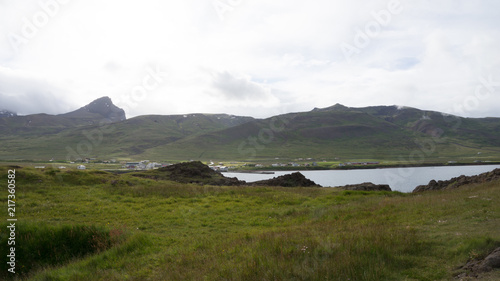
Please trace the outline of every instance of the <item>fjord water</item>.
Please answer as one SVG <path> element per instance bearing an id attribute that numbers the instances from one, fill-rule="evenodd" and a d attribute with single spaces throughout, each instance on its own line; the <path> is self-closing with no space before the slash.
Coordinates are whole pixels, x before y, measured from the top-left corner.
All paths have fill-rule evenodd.
<path id="1" fill-rule="evenodd" d="M 408 192 L 412 192 L 414 188 L 420 185 L 428 184 L 430 180 L 447 180 L 461 175 L 470 176 L 476 175 L 493 170 L 500 167 L 500 165 L 475 165 L 471 166 L 451 166 L 429 167 L 394 168 L 374 169 L 336 170 L 306 171 L 299 171 L 307 178 L 324 187 L 330 187 L 341 186 L 349 184 L 356 184 L 366 182 L 371 182 L 375 184 L 389 184 L 393 191 Z M 294 171 L 275 171 L 275 174 L 239 173 L 228 172 L 223 174 L 227 177 L 233 177 L 250 182 L 268 179 L 279 176 L 296 172 Z"/>

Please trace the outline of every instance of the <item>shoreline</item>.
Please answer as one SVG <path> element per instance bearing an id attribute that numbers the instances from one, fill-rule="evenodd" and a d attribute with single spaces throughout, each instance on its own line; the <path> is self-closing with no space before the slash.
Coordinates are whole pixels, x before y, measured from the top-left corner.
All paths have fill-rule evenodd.
<path id="1" fill-rule="evenodd" d="M 337 167 L 333 168 L 323 167 L 316 166 L 316 167 L 263 167 L 256 168 L 238 169 L 227 171 L 230 173 L 244 173 L 265 174 L 269 174 L 273 173 L 277 171 L 312 171 L 319 170 L 317 171 L 334 170 L 359 170 L 380 169 L 401 168 L 424 167 L 439 167 L 462 166 L 481 166 L 496 165 L 500 165 L 500 161 L 493 161 L 491 162 L 469 163 L 433 163 L 411 164 L 401 164 L 373 165 L 369 165 L 349 166 Z"/>
<path id="2" fill-rule="evenodd" d="M 286 171 L 326 171 L 330 170 L 334 171 L 349 170 L 361 170 L 382 169 L 401 168 L 424 167 L 442 167 L 465 166 L 477 166 L 500 165 L 500 161 L 491 161 L 489 162 L 474 162 L 442 163 L 430 162 L 426 163 L 404 164 L 373 164 L 361 165 L 339 166 L 328 167 L 324 166 L 298 166 L 274 167 L 270 166 L 237 168 L 228 170 L 227 172 L 232 173 L 270 174 L 274 174 L 275 172 Z M 35 164 L 39 164 L 54 168 L 60 165 L 70 167 L 77 164 L 70 164 L 62 162 L 26 161 L 28 160 L 1 160 L 0 164 L 5 166 L 14 165 L 26 165 L 30 166 Z M 117 171 L 124 173 L 130 172 L 130 170 L 124 170 L 121 168 L 112 168 L 107 165 L 113 166 L 118 164 L 102 164 L 106 166 L 96 169 L 116 172 Z M 94 165 L 97 163 L 88 163 L 87 165 Z"/>

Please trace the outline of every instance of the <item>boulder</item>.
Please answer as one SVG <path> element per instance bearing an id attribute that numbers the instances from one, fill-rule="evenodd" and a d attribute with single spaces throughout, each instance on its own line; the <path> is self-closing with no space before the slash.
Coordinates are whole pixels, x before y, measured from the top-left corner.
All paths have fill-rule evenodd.
<path id="1" fill-rule="evenodd" d="M 374 184 L 370 182 L 365 182 L 365 183 L 349 185 L 348 185 L 337 187 L 344 190 L 369 191 L 392 191 L 389 185 L 385 184 Z"/>
<path id="2" fill-rule="evenodd" d="M 459 278 L 469 277 L 473 277 L 478 278 L 480 274 L 491 271 L 495 269 L 500 269 L 500 247 L 497 248 L 487 256 L 483 259 L 477 259 L 467 262 L 464 266 L 460 268 L 464 272 L 457 276 Z"/>

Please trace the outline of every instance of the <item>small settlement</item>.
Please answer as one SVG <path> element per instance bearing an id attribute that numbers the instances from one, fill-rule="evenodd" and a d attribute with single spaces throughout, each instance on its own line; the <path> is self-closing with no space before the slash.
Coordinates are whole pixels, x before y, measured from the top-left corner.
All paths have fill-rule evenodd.
<path id="1" fill-rule="evenodd" d="M 157 169 L 163 167 L 165 167 L 170 165 L 172 164 L 163 164 L 155 162 L 151 162 L 148 160 L 143 160 L 139 162 L 128 162 L 122 167 L 124 168 L 132 170 L 148 170 Z"/>

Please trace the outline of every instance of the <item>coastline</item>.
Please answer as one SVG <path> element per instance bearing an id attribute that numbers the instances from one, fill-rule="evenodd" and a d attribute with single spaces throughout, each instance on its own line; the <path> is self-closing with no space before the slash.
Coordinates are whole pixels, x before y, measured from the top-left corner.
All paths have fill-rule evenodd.
<path id="1" fill-rule="evenodd" d="M 231 170 L 228 172 L 237 173 L 244 173 L 267 174 L 274 173 L 274 171 L 303 171 L 326 170 L 358 170 L 399 168 L 422 167 L 439 167 L 462 166 L 479 166 L 496 165 L 500 165 L 500 161 L 493 161 L 489 162 L 467 163 L 437 163 L 403 164 L 387 164 L 365 165 L 359 165 L 336 167 L 333 168 L 331 167 L 311 166 L 307 167 L 303 166 L 291 167 L 293 166 L 281 167 L 276 167 L 268 166 L 255 168 L 251 167 L 243 169 L 237 169 Z"/>

